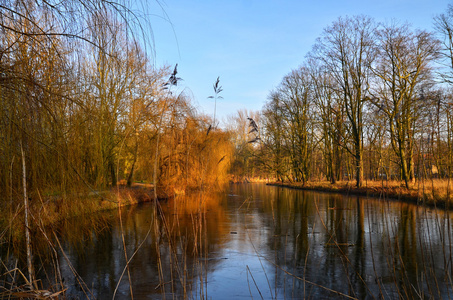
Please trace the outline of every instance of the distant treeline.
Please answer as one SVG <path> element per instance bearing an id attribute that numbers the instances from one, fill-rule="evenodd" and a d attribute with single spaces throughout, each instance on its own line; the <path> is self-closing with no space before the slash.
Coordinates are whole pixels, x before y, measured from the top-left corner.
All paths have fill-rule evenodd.
<path id="1" fill-rule="evenodd" d="M 434 17 L 434 32 L 414 29 L 409 25 L 396 22 L 386 24 L 378 23 L 366 16 L 341 17 L 326 28 L 300 66 L 285 76 L 278 87 L 271 91 L 264 108 L 249 119 L 244 118 L 247 113 L 243 111 L 231 120 L 232 127 L 242 128 L 242 138 L 238 139 L 233 172 L 240 176 L 254 176 L 271 177 L 283 181 L 330 180 L 333 184 L 338 180 L 355 180 L 360 187 L 364 179 L 394 179 L 404 181 L 406 185 L 418 178 L 451 178 L 453 170 L 453 34 L 453 7 L 449 6 L 447 13 Z"/>

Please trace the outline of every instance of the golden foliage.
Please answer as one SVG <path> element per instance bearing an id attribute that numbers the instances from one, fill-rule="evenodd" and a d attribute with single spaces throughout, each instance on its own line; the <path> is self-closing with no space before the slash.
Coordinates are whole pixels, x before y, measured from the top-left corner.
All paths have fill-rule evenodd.
<path id="1" fill-rule="evenodd" d="M 197 189 L 220 186 L 228 182 L 228 171 L 232 153 L 232 147 L 229 138 L 229 134 L 219 129 L 212 129 L 208 118 L 195 116 L 188 108 L 188 104 L 180 99 L 172 103 L 173 110 L 170 112 L 169 117 L 171 121 L 162 137 L 162 145 L 159 166 L 159 184 L 167 189 L 168 193 L 172 194 Z"/>

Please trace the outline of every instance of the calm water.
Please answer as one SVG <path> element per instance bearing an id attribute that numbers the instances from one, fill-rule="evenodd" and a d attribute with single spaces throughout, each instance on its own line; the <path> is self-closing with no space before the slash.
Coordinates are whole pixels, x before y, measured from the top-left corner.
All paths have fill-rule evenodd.
<path id="1" fill-rule="evenodd" d="M 452 237 L 451 214 L 397 202 L 359 197 L 292 190 L 258 184 L 231 185 L 227 193 L 207 197 L 199 195 L 177 199 L 161 204 L 165 220 L 155 218 L 154 203 L 122 209 L 120 219 L 117 211 L 105 213 L 102 224 L 91 230 L 85 228 L 77 229 L 79 219 L 67 227 L 74 232 L 83 231 L 84 241 L 62 235 L 61 240 L 67 259 L 59 254 L 59 263 L 69 297 L 82 298 L 112 299 L 116 288 L 116 299 L 131 299 L 131 289 L 135 299 L 187 298 L 228 299 L 264 299 L 381 298 L 452 298 Z M 126 256 L 130 259 L 129 268 L 125 270 Z M 74 276 L 70 264 L 80 277 Z"/>

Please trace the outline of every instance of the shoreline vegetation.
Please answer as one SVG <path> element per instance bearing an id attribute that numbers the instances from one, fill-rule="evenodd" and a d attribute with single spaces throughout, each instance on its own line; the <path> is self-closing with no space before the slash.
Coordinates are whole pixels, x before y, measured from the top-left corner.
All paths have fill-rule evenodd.
<path id="1" fill-rule="evenodd" d="M 33 194 L 29 199 L 30 205 L 29 210 L 32 221 L 30 228 L 45 228 L 78 217 L 85 216 L 104 211 L 119 209 L 126 206 L 153 201 L 154 199 L 154 192 L 152 184 L 145 184 L 137 183 L 129 187 L 122 185 L 103 190 L 76 194 L 62 195 L 49 195 Z M 0 241 L 4 242 L 8 239 L 14 245 L 20 247 L 24 237 L 23 222 L 24 206 L 12 207 L 10 203 L 4 204 L 0 207 L 5 213 L 0 216 L 0 225 L 3 229 L 0 233 Z M 158 200 L 169 199 L 168 195 L 161 191 L 158 191 Z"/>
<path id="2" fill-rule="evenodd" d="M 411 183 L 407 189 L 404 182 L 395 180 L 384 181 L 367 180 L 362 187 L 357 188 L 354 181 L 339 181 L 333 184 L 328 181 L 309 181 L 304 184 L 300 182 L 280 182 L 268 179 L 250 178 L 246 178 L 239 180 L 231 180 L 229 184 L 245 184 L 262 183 L 267 185 L 302 190 L 336 193 L 347 195 L 355 195 L 388 199 L 446 209 L 451 209 L 453 205 L 452 192 L 453 182 L 445 179 L 435 179 Z M 117 186 L 100 191 L 94 191 L 78 195 L 60 196 L 36 196 L 30 208 L 33 215 L 43 221 L 48 220 L 42 225 L 47 225 L 78 216 L 106 210 L 112 210 L 121 207 L 154 201 L 154 190 L 152 184 L 136 183 L 129 187 L 120 182 Z M 161 201 L 176 197 L 180 194 L 174 191 L 171 195 L 163 189 L 158 190 L 157 199 Z M 67 201 L 69 197 L 72 201 Z"/>
<path id="3" fill-rule="evenodd" d="M 452 192 L 453 182 L 442 179 L 427 180 L 423 182 L 419 181 L 411 183 L 407 189 L 404 182 L 395 180 L 384 181 L 367 180 L 362 187 L 357 188 L 354 181 L 339 181 L 333 184 L 328 181 L 311 181 L 304 184 L 300 182 L 278 182 L 267 179 L 247 178 L 242 180 L 230 181 L 231 184 L 243 183 L 244 184 L 263 183 L 267 185 L 302 190 L 335 193 L 346 195 L 355 195 L 388 199 L 439 208 L 449 209 L 453 208 L 453 197 Z M 154 201 L 153 184 L 135 183 L 130 187 L 121 184 L 103 191 L 92 192 L 75 197 L 70 205 L 64 205 L 66 197 L 57 197 L 49 198 L 34 205 L 34 211 L 40 211 L 45 204 L 48 219 L 52 220 L 51 223 L 61 221 L 62 219 L 75 217 L 81 214 L 91 213 L 105 210 L 118 209 L 118 205 L 121 207 Z M 162 190 L 158 192 L 158 200 L 162 201 L 177 197 L 178 193 L 170 194 Z"/>
<path id="4" fill-rule="evenodd" d="M 407 189 L 403 181 L 390 180 L 376 181 L 370 180 L 364 181 L 364 185 L 358 188 L 355 186 L 355 182 L 351 181 L 339 181 L 333 184 L 328 181 L 315 181 L 303 183 L 297 182 L 283 182 L 269 181 L 266 185 L 277 186 L 302 190 L 308 190 L 324 192 L 338 193 L 348 195 L 355 195 L 388 199 L 406 202 L 419 205 L 424 205 L 438 208 L 451 209 L 453 204 L 452 189 L 453 182 L 449 180 L 439 179 L 434 179 L 430 180 L 412 182 Z"/>
<path id="5" fill-rule="evenodd" d="M 108 210 L 119 209 L 117 208 L 146 202 L 150 202 L 154 200 L 154 190 L 152 184 L 136 183 L 129 187 L 120 183 L 115 187 L 83 193 L 66 195 L 45 195 L 35 194 L 29 198 L 30 204 L 30 212 L 37 219 L 41 221 L 44 226 L 52 224 L 70 218 L 76 217 L 82 215 Z M 158 191 L 157 196 L 157 200 L 165 200 L 171 198 L 165 191 Z M 6 215 L 0 221 L 12 224 L 15 215 L 20 213 L 19 209 L 10 220 L 5 220 L 8 219 Z M 3 207 L 6 211 L 10 211 L 10 207 Z"/>

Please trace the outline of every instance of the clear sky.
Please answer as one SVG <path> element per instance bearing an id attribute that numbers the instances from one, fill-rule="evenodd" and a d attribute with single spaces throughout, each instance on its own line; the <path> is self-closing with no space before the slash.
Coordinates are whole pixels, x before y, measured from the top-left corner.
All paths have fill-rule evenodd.
<path id="1" fill-rule="evenodd" d="M 223 98 L 217 102 L 217 118 L 223 119 L 240 109 L 261 110 L 270 91 L 278 85 L 284 76 L 303 62 L 304 58 L 324 29 L 341 16 L 367 15 L 380 22 L 395 20 L 412 24 L 414 28 L 433 30 L 433 16 L 445 12 L 450 1 L 442 0 L 302 0 L 283 1 L 259 0 L 223 0 L 219 1 L 197 0 L 168 0 L 160 3 L 170 21 L 164 20 L 161 8 L 156 4 L 151 8 L 156 12 L 149 20 L 153 28 L 156 66 L 169 65 L 173 66 L 178 63 L 178 74 L 183 80 L 180 86 L 193 96 L 193 103 L 202 113 L 214 115 L 214 101 L 207 98 L 214 93 L 212 86 L 218 76 L 224 91 L 220 93 Z"/>

